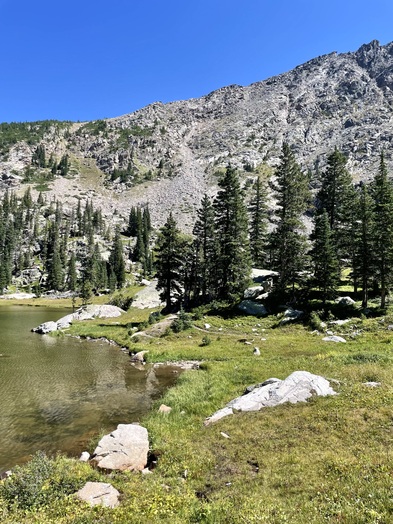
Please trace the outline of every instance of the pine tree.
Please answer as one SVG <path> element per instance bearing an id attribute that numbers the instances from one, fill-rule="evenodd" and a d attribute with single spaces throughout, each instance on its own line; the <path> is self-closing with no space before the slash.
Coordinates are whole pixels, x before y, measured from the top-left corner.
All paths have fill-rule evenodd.
<path id="1" fill-rule="evenodd" d="M 314 284 L 321 290 L 323 303 L 328 299 L 334 298 L 336 294 L 339 281 L 339 266 L 327 212 L 325 210 L 315 217 L 315 226 L 312 237 L 314 243 L 311 252 L 312 264 L 314 271 Z"/>
<path id="2" fill-rule="evenodd" d="M 143 222 L 141 209 L 137 207 L 136 216 L 136 242 L 133 253 L 133 259 L 139 262 L 143 262 L 143 258 L 145 251 L 144 237 L 143 230 Z"/>
<path id="3" fill-rule="evenodd" d="M 33 153 L 31 162 L 32 164 L 37 166 L 38 167 L 46 167 L 46 158 L 45 147 L 41 144 L 37 146 L 37 147 Z"/>
<path id="4" fill-rule="evenodd" d="M 273 255 L 273 262 L 279 274 L 278 289 L 284 292 L 288 286 L 292 286 L 292 294 L 295 290 L 295 285 L 302 282 L 301 272 L 305 269 L 307 259 L 306 254 L 307 247 L 302 216 L 306 210 L 309 197 L 308 176 L 302 172 L 288 144 L 284 143 L 282 149 L 280 164 L 276 171 L 276 182 L 272 184 L 277 200 L 278 207 L 276 211 L 276 218 L 277 226 L 272 237 Z"/>
<path id="5" fill-rule="evenodd" d="M 381 153 L 379 170 L 371 186 L 371 190 L 374 203 L 374 210 L 375 222 L 373 234 L 374 240 L 375 268 L 375 275 L 379 283 L 381 295 L 381 308 L 386 307 L 386 296 L 388 287 L 393 275 L 393 191 L 391 182 L 388 179 L 388 175 L 383 153 Z"/>
<path id="6" fill-rule="evenodd" d="M 254 196 L 250 204 L 251 221 L 250 226 L 250 245 L 252 260 L 252 262 L 255 267 L 262 268 L 265 266 L 267 257 L 267 205 L 264 197 L 266 194 L 266 188 L 263 184 L 260 177 L 258 177 L 255 184 L 255 189 Z"/>
<path id="7" fill-rule="evenodd" d="M 157 289 L 162 292 L 160 294 L 161 299 L 165 302 L 167 310 L 171 310 L 173 306 L 181 303 L 183 293 L 182 288 L 184 277 L 182 270 L 183 266 L 182 250 L 183 245 L 176 222 L 171 213 L 170 213 L 166 222 L 160 230 L 157 241 L 156 248 Z"/>
<path id="8" fill-rule="evenodd" d="M 137 210 L 135 207 L 131 207 L 130 213 L 129 216 L 127 232 L 128 235 L 134 237 L 135 235 L 136 237 L 138 224 L 137 223 Z"/>
<path id="9" fill-rule="evenodd" d="M 249 282 L 251 270 L 251 261 L 248 234 L 248 222 L 247 211 L 244 201 L 244 196 L 237 173 L 232 167 L 228 167 L 225 174 L 219 182 L 220 190 L 214 202 L 216 231 L 219 245 L 217 260 L 217 294 L 220 299 L 233 301 L 237 300 L 242 296 Z"/>
<path id="10" fill-rule="evenodd" d="M 356 245 L 356 251 L 354 261 L 354 268 L 359 276 L 361 281 L 362 289 L 362 307 L 366 308 L 368 304 L 368 295 L 373 275 L 374 235 L 375 224 L 374 220 L 373 203 L 368 187 L 362 183 L 357 194 L 357 209 L 358 213 L 357 230 L 355 237 Z"/>
<path id="11" fill-rule="evenodd" d="M 123 287 L 125 280 L 125 266 L 123 252 L 123 246 L 121 238 L 119 229 L 117 227 L 115 234 L 111 251 L 109 259 L 109 263 L 111 267 L 116 278 L 116 286 L 119 288 Z"/>
<path id="12" fill-rule="evenodd" d="M 63 155 L 57 167 L 57 168 L 60 172 L 61 176 L 66 176 L 68 175 L 70 166 L 69 165 L 69 158 L 67 154 L 65 155 Z"/>
<path id="13" fill-rule="evenodd" d="M 354 215 L 353 204 L 355 200 L 355 191 L 353 185 L 351 176 L 346 168 L 347 159 L 337 148 L 327 157 L 327 167 L 322 176 L 322 184 L 317 196 L 317 214 L 322 214 L 325 209 L 328 215 L 330 229 L 334 235 L 334 240 L 339 258 L 347 258 L 352 259 L 353 246 L 351 242 L 353 235 L 352 227 Z"/>
<path id="14" fill-rule="evenodd" d="M 67 287 L 68 290 L 72 291 L 76 291 L 77 287 L 77 283 L 76 262 L 76 257 L 74 252 L 72 252 L 68 263 L 68 268 L 66 281 Z"/>
<path id="15" fill-rule="evenodd" d="M 193 264 L 193 268 L 190 284 L 191 290 L 191 294 L 195 301 L 199 301 L 206 302 L 214 297 L 216 293 L 216 271 L 217 240 L 215 232 L 215 217 L 213 205 L 209 197 L 204 195 L 200 208 L 197 212 L 197 219 L 194 226 L 193 231 L 195 238 L 193 246 L 194 255 Z"/>

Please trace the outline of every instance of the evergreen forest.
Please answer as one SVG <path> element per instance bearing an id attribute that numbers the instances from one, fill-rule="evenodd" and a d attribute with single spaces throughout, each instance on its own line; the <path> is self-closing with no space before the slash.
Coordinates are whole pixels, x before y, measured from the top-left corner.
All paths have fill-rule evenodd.
<path id="1" fill-rule="evenodd" d="M 318 298 L 323 304 L 336 297 L 343 273 L 351 280 L 354 293 L 361 297 L 363 308 L 367 307 L 369 295 L 380 296 L 380 305 L 384 309 L 393 275 L 393 186 L 388 174 L 383 152 L 380 157 L 379 168 L 370 184 L 354 184 L 346 166 L 346 158 L 338 149 L 331 152 L 326 160 L 326 169 L 313 176 L 303 171 L 289 145 L 284 142 L 279 163 L 271 179 L 257 175 L 247 193 L 239 173 L 229 165 L 219 180 L 219 191 L 214 199 L 205 195 L 200 205 L 191 235 L 183 234 L 171 212 L 159 231 L 153 231 L 148 208 L 131 207 L 127 224 L 119 224 L 114 228 L 105 223 L 100 209 L 94 209 L 91 202 L 78 200 L 77 206 L 64 208 L 59 199 L 47 202 L 42 192 L 34 202 L 29 188 L 21 198 L 8 191 L 4 194 L 0 207 L 0 291 L 16 289 L 37 293 L 70 291 L 87 302 L 94 293 L 108 292 L 125 286 L 130 279 L 130 272 L 138 269 L 140 278 L 156 276 L 160 293 L 167 310 L 186 309 L 215 301 L 238 302 L 250 283 L 251 267 L 275 271 L 275 286 L 268 300 L 302 304 L 311 298 Z M 38 146 L 31 161 L 37 166 L 48 165 L 44 150 Z M 65 156 L 57 163 L 50 160 L 53 169 L 67 173 L 68 162 Z"/>

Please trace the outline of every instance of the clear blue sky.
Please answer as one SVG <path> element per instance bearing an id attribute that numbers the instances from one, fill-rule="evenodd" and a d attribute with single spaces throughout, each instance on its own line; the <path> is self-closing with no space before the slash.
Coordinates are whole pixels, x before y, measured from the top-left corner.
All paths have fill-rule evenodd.
<path id="1" fill-rule="evenodd" d="M 393 41 L 393 0 L 329 0 L 199 0 L 195 3 L 184 0 L 59 0 L 0 0 L 0 46 L 1 52 L 0 75 L 0 122 L 53 119 L 82 121 L 117 116 L 131 112 L 155 101 L 165 102 L 201 96 L 225 85 L 234 84 L 246 85 L 286 71 L 314 57 L 334 51 L 341 52 L 352 51 L 376 38 L 383 44 Z"/>

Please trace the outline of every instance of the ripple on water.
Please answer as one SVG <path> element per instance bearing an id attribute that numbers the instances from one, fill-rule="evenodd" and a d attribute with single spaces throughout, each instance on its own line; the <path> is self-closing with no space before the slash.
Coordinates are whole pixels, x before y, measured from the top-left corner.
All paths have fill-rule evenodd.
<path id="1" fill-rule="evenodd" d="M 157 372 L 147 365 L 141 372 L 130 366 L 128 356 L 113 346 L 73 338 L 41 336 L 30 332 L 31 328 L 45 321 L 57 319 L 70 311 L 22 307 L 0 307 L 0 330 L 2 334 L 0 366 L 1 400 L 0 435 L 0 472 L 24 461 L 39 449 L 52 454 L 60 450 L 77 456 L 92 436 L 103 430 L 113 429 L 117 424 L 136 421 L 150 409 L 151 403 L 177 379 L 170 368 L 167 373 L 161 369 Z"/>

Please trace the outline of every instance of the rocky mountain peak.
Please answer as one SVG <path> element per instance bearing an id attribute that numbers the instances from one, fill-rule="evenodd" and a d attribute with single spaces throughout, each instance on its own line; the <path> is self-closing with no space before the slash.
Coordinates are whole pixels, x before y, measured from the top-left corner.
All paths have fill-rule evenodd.
<path id="1" fill-rule="evenodd" d="M 38 143 L 43 144 L 48 154 L 58 159 L 66 153 L 70 158 L 72 179 L 58 178 L 49 182 L 49 191 L 68 200 L 84 194 L 101 204 L 110 213 L 126 214 L 132 205 L 149 204 L 154 224 L 160 224 L 171 209 L 180 220 L 186 230 L 192 222 L 195 212 L 204 193 L 214 194 L 217 189 L 217 175 L 229 163 L 241 170 L 245 179 L 263 173 L 268 176 L 278 161 L 282 142 L 287 141 L 294 149 L 303 168 L 315 171 L 323 168 L 327 154 L 336 147 L 344 152 L 348 159 L 348 166 L 355 180 L 369 180 L 377 169 L 379 153 L 384 150 L 388 165 L 392 168 L 393 114 L 393 42 L 383 46 L 376 39 L 353 52 L 339 54 L 335 52 L 315 58 L 285 73 L 247 86 L 231 85 L 216 90 L 200 98 L 168 103 L 156 102 L 131 114 L 105 120 L 76 124 L 44 126 L 41 136 L 37 131 L 33 142 L 24 136 L 0 150 L 0 174 L 7 180 L 12 176 L 17 186 L 31 162 L 31 156 Z"/>

